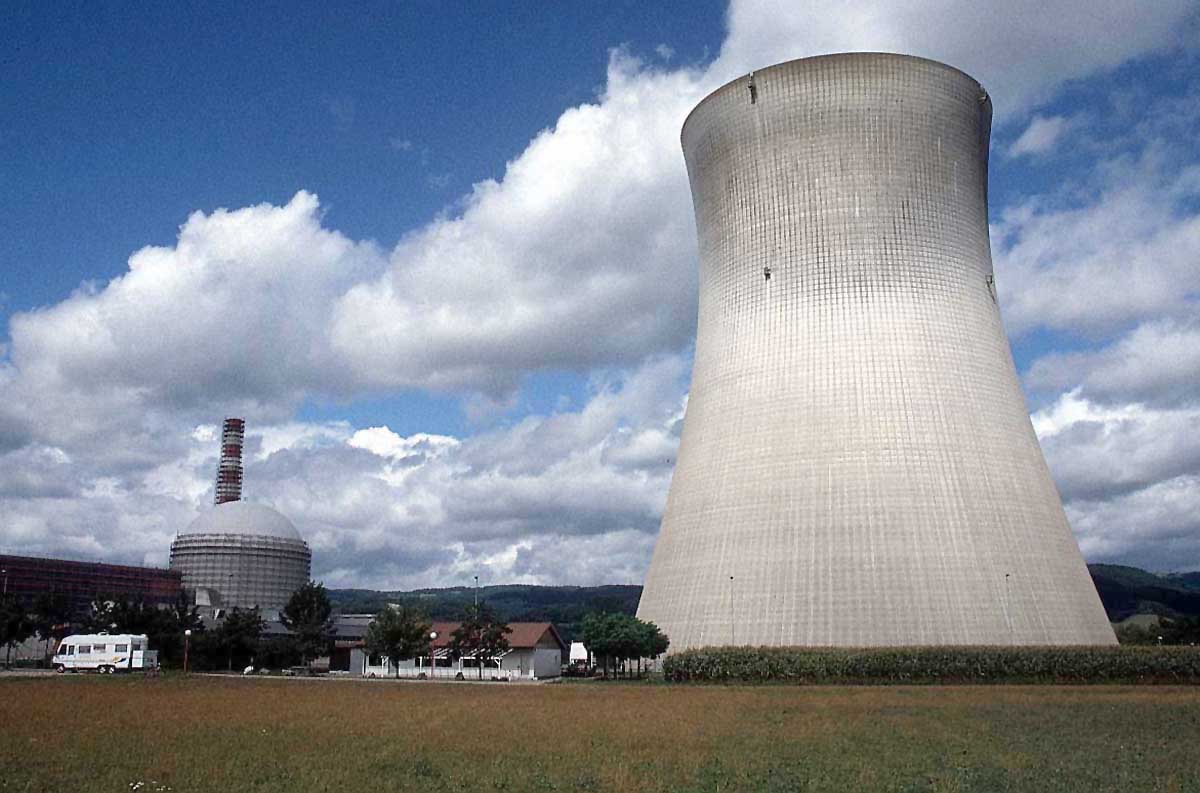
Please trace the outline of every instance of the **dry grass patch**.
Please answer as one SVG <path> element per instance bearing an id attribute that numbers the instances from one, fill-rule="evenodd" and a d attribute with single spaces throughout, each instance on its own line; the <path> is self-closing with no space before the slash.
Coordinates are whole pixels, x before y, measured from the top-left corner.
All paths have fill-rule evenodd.
<path id="1" fill-rule="evenodd" d="M 387 791 L 574 790 L 596 791 L 870 790 L 1200 790 L 1200 763 L 1193 748 L 1200 736 L 1200 691 L 1193 687 L 690 687 L 626 685 L 494 686 L 343 681 L 73 677 L 0 680 L 0 790 L 129 790 L 131 785 L 187 790 Z"/>

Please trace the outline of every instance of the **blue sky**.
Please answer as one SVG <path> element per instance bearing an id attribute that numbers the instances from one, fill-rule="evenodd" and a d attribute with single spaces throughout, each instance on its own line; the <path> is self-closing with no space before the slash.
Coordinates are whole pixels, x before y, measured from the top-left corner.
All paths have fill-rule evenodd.
<path id="1" fill-rule="evenodd" d="M 1200 90 L 1196 9 L 1173 0 L 1138 9 L 1113 0 L 1004 3 L 797 4 L 761 2 L 570 5 L 146 5 L 22 4 L 0 10 L 0 341 L 0 550 L 162 564 L 172 535 L 209 503 L 216 450 L 210 432 L 224 415 L 246 415 L 255 455 L 248 461 L 247 495 L 285 511 L 315 547 L 315 573 L 335 585 L 407 586 L 463 582 L 482 568 L 495 580 L 562 582 L 640 581 L 662 512 L 687 386 L 695 308 L 695 243 L 677 125 L 705 92 L 757 66 L 823 52 L 868 49 L 911 52 L 956 64 L 983 82 L 996 102 L 990 190 L 994 256 L 1002 309 L 1039 434 L 1085 556 L 1167 569 L 1200 567 L 1200 371 L 1196 284 L 1200 282 L 1200 156 L 1194 134 Z"/>
<path id="2" fill-rule="evenodd" d="M 720 3 L 689 3 L 686 15 L 670 5 L 617 2 L 553 11 L 541 3 L 484 6 L 363 3 L 350 10 L 328 4 L 125 4 L 93 9 L 90 4 L 28 4 L 6 14 L 3 148 L 8 229 L 0 248 L 6 270 L 7 312 L 56 302 L 85 280 L 106 280 L 123 272 L 128 255 L 146 244 L 170 244 L 189 212 L 288 200 L 299 188 L 319 193 L 328 222 L 349 235 L 389 245 L 456 201 L 477 180 L 502 175 L 506 161 L 520 153 L 535 132 L 553 123 L 564 108 L 589 101 L 605 80 L 609 49 L 620 44 L 651 58 L 668 30 L 675 61 L 704 59 L 720 41 L 724 8 Z"/>

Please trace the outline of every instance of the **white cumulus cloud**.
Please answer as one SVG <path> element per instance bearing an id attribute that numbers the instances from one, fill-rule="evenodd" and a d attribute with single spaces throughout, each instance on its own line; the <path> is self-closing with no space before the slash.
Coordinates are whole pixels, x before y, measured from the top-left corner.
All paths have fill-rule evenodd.
<path id="1" fill-rule="evenodd" d="M 483 565 L 497 580 L 596 582 L 639 579 L 653 541 L 674 460 L 697 299 L 693 219 L 678 134 L 685 113 L 719 83 L 776 61 L 841 50 L 884 49 L 943 59 L 980 79 L 993 95 L 999 120 L 1020 120 L 1068 83 L 1105 73 L 1132 58 L 1195 46 L 1195 3 L 1057 0 L 1011 4 L 733 3 L 727 38 L 713 64 L 672 69 L 617 50 L 596 99 L 568 109 L 506 165 L 503 178 L 478 182 L 442 215 L 409 230 L 391 251 L 326 226 L 316 196 L 303 190 L 284 203 L 194 213 L 183 222 L 175 245 L 137 250 L 123 275 L 105 284 L 85 284 L 58 304 L 13 314 L 0 365 L 0 549 L 163 564 L 171 536 L 209 502 L 215 461 L 214 410 L 249 418 L 247 495 L 273 504 L 295 520 L 317 551 L 317 572 L 334 585 L 421 586 L 467 579 Z M 997 267 L 1004 317 L 1018 335 L 1048 329 L 1086 338 L 1074 353 L 1047 356 L 1028 370 L 1026 380 L 1060 411 L 1040 417 L 1049 456 L 1087 550 L 1124 554 L 1138 536 L 1169 539 L 1188 529 L 1185 507 L 1195 498 L 1193 357 L 1200 167 L 1166 138 L 1186 136 L 1196 110 L 1183 99 L 1128 127 L 1121 151 L 1107 152 L 1094 177 L 1077 179 L 1057 194 L 1014 202 L 996 222 Z M 297 409 L 313 396 L 345 401 L 421 388 L 462 398 L 472 416 L 496 418 L 513 406 L 524 377 L 546 368 L 592 375 L 589 402 L 578 410 L 539 414 L 466 437 L 395 433 L 388 427 L 296 421 Z M 1040 133 L 1026 128 L 1026 151 L 1047 151 L 1063 135 L 1046 127 L 1059 116 L 1046 110 Z M 1172 510 L 1153 510 L 1155 493 L 1171 494 Z M 396 136 L 393 149 L 416 152 L 419 146 Z M 1091 478 L 1077 460 L 1097 459 Z M 347 124 L 355 114 L 329 106 Z"/>
<path id="2" fill-rule="evenodd" d="M 1038 115 L 1033 118 L 1026 129 L 1009 147 L 1008 152 L 1009 157 L 1044 154 L 1054 149 L 1072 124 L 1071 120 L 1063 116 L 1058 115 L 1046 117 Z"/>

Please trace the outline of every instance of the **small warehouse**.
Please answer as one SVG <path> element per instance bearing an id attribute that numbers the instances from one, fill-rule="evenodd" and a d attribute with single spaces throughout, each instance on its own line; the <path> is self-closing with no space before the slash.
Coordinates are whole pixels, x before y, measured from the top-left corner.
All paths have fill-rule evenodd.
<path id="1" fill-rule="evenodd" d="M 449 647 L 452 634 L 460 626 L 459 622 L 434 622 L 430 630 L 438 635 L 432 643 L 432 667 L 430 657 L 401 660 L 398 665 L 384 656 L 369 655 L 363 638 L 350 638 L 339 631 L 335 656 L 348 654 L 348 671 L 367 677 L 430 677 L 455 679 L 461 674 L 464 679 L 478 678 L 481 667 L 484 679 L 539 680 L 559 677 L 569 648 L 552 623 L 510 623 L 511 633 L 507 635 L 509 649 L 497 657 L 480 659 L 472 657 L 452 659 Z"/>

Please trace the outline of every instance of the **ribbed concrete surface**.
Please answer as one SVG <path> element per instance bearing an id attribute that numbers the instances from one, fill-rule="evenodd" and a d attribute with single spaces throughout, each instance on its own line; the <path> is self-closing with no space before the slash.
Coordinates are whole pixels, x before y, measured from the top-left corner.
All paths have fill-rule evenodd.
<path id="1" fill-rule="evenodd" d="M 216 590 L 220 597 L 219 606 L 276 610 L 285 607 L 292 594 L 310 580 L 311 551 L 289 519 L 269 507 L 242 501 L 232 501 L 217 505 L 199 517 L 177 535 L 170 548 L 170 569 L 182 571 L 182 588 L 193 594 L 198 588 Z"/>
<path id="2" fill-rule="evenodd" d="M 991 106 L 984 89 L 967 75 L 936 62 L 896 55 L 854 54 L 805 59 L 773 66 L 728 84 L 707 97 L 685 121 L 682 138 L 692 189 L 700 243 L 700 304 L 693 380 L 677 467 L 638 615 L 662 626 L 676 648 L 720 644 L 852 646 L 938 644 L 1112 644 L 1115 640 L 1066 519 L 1030 423 L 994 297 L 987 222 L 987 159 Z"/>

